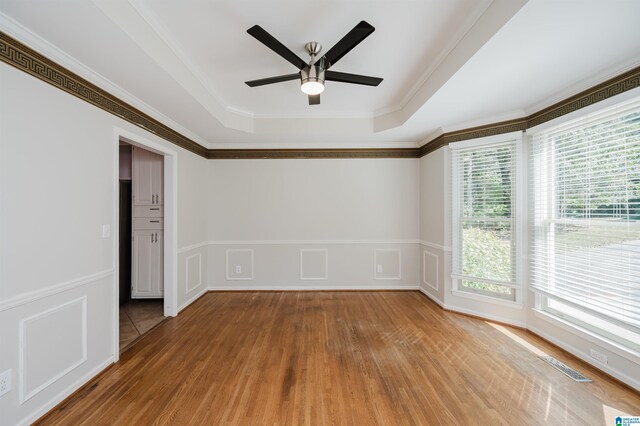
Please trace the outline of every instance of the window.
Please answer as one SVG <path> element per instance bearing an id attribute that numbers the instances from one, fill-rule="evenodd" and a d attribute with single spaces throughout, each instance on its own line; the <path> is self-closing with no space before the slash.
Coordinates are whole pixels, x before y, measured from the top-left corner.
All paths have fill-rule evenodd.
<path id="1" fill-rule="evenodd" d="M 503 136 L 501 141 L 474 141 L 452 144 L 453 177 L 452 181 L 453 199 L 452 243 L 453 255 L 453 289 L 460 291 L 512 301 L 520 300 L 517 287 L 516 240 L 516 169 L 519 137 L 510 137 L 507 141 Z"/>
<path id="2" fill-rule="evenodd" d="M 531 288 L 543 296 L 541 308 L 566 320 L 625 346 L 640 351 L 640 102 L 636 101 L 534 135 L 531 148 L 531 218 L 529 279 Z"/>

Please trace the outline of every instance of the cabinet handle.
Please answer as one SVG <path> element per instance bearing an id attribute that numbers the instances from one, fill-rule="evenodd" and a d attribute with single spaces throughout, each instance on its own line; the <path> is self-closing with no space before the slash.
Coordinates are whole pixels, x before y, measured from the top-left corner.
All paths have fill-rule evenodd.
<path id="1" fill-rule="evenodd" d="M 152 194 L 152 204 L 155 204 L 155 194 Z"/>
<path id="2" fill-rule="evenodd" d="M 159 223 L 159 220 L 150 220 L 150 223 Z"/>
<path id="3" fill-rule="evenodd" d="M 152 242 L 156 242 L 157 242 L 157 235 L 155 232 L 152 236 Z M 155 241 L 154 241 L 154 237 L 155 237 Z"/>
<path id="4" fill-rule="evenodd" d="M 150 208 L 151 211 L 158 211 L 161 209 L 157 208 Z"/>

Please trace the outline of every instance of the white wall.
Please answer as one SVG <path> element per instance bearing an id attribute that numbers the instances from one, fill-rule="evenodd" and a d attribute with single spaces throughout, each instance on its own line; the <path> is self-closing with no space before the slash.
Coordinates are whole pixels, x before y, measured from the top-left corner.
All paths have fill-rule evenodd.
<path id="1" fill-rule="evenodd" d="M 159 138 L 5 64 L 0 64 L 0 372 L 12 369 L 13 390 L 0 398 L 1 424 L 16 424 L 45 412 L 112 361 L 115 311 L 114 238 L 102 239 L 102 224 L 112 224 L 111 235 L 116 235 L 114 212 L 115 153 L 114 130 L 116 126 L 178 152 L 178 248 L 199 243 L 206 232 L 206 200 L 202 197 L 200 179 L 206 178 L 206 161 Z M 186 258 L 196 250 L 181 252 L 178 259 L 178 304 L 182 304 L 199 290 L 186 291 Z M 206 256 L 201 266 L 206 283 Z M 191 261 L 192 277 L 196 275 L 196 263 Z"/>
<path id="2" fill-rule="evenodd" d="M 417 288 L 419 280 L 419 164 L 417 159 L 271 159 L 267 160 L 224 160 L 210 161 L 208 194 L 209 204 L 209 285 L 213 288 Z M 374 260 L 383 267 L 382 273 L 375 273 Z M 235 273 L 235 266 L 241 266 L 241 273 Z M 308 252 L 309 248 L 323 252 Z"/>

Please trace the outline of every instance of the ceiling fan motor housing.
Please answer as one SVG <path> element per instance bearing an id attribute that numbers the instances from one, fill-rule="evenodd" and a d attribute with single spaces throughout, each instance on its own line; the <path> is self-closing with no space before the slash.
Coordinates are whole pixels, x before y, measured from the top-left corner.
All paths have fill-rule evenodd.
<path id="1" fill-rule="evenodd" d="M 325 78 L 325 70 L 317 65 L 311 65 L 304 68 L 300 71 L 301 79 L 302 84 L 309 82 L 316 82 L 324 84 Z"/>

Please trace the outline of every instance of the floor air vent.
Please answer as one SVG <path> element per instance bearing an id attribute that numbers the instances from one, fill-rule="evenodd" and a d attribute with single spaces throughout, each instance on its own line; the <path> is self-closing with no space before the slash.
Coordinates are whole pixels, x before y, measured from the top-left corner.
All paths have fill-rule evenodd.
<path id="1" fill-rule="evenodd" d="M 592 380 L 584 376 L 580 373 L 551 356 L 541 356 L 540 358 L 564 374 L 572 379 L 577 382 L 592 382 Z"/>

